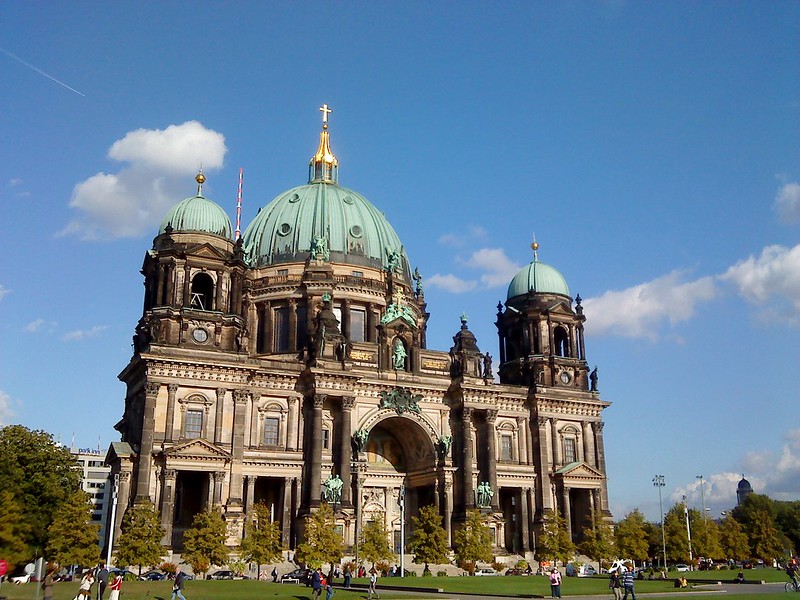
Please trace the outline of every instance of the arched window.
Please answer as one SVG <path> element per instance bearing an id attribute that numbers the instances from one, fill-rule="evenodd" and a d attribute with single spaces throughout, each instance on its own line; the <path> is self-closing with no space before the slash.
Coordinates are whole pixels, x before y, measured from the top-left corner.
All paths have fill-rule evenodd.
<path id="1" fill-rule="evenodd" d="M 563 452 L 563 464 L 568 464 L 576 462 L 580 460 L 578 445 L 578 430 L 572 425 L 566 427 L 561 431 Z"/>
<path id="2" fill-rule="evenodd" d="M 192 279 L 191 290 L 191 307 L 200 310 L 213 310 L 214 282 L 210 275 L 206 273 L 199 273 Z"/>
<path id="3" fill-rule="evenodd" d="M 563 357 L 569 357 L 569 340 L 567 330 L 563 327 L 559 326 L 554 329 L 554 351 L 555 355 Z"/>

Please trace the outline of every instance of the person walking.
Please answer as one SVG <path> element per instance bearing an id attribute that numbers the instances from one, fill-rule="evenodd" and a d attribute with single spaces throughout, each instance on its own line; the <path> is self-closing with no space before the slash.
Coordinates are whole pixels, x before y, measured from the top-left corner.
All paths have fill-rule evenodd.
<path id="1" fill-rule="evenodd" d="M 46 574 L 43 582 L 43 586 L 44 600 L 53 600 L 53 587 L 55 582 L 54 577 L 55 568 L 51 565 L 47 565 Z"/>
<path id="2" fill-rule="evenodd" d="M 95 580 L 92 570 L 90 570 L 82 577 L 79 590 L 77 596 L 78 600 L 90 600 L 91 592 L 91 588 Z"/>
<path id="3" fill-rule="evenodd" d="M 344 574 L 343 572 L 344 582 L 344 589 L 350 589 L 351 585 L 351 580 L 352 576 L 349 564 L 344 566 Z"/>
<path id="4" fill-rule="evenodd" d="M 634 588 L 634 576 L 633 567 L 629 567 L 622 575 L 622 583 L 624 591 L 623 600 L 627 600 L 629 592 L 630 593 L 632 600 L 636 600 Z"/>
<path id="5" fill-rule="evenodd" d="M 109 586 L 111 591 L 110 592 L 109 600 L 118 600 L 121 592 L 121 588 L 123 580 L 122 576 L 118 574 L 114 574 L 111 581 Z"/>
<path id="6" fill-rule="evenodd" d="M 104 593 L 108 584 L 109 572 L 104 564 L 100 563 L 98 567 L 97 573 L 98 591 L 97 596 L 98 600 L 103 600 Z"/>
<path id="7" fill-rule="evenodd" d="M 323 579 L 322 568 L 320 567 L 313 572 L 311 583 L 312 591 L 312 600 L 319 600 L 321 593 L 323 585 L 322 583 Z"/>
<path id="8" fill-rule="evenodd" d="M 278 572 L 277 567 L 274 567 L 271 574 L 273 582 L 273 583 L 277 583 L 278 577 Z"/>
<path id="9" fill-rule="evenodd" d="M 552 598 L 561 598 L 561 592 L 560 588 L 562 577 L 560 572 L 556 568 L 552 568 L 549 576 L 551 587 L 551 594 Z"/>
<path id="10" fill-rule="evenodd" d="M 182 600 L 186 600 L 185 596 L 182 593 L 185 587 L 185 581 L 186 575 L 179 569 L 176 576 L 173 586 L 171 600 L 176 600 L 176 597 Z"/>
<path id="11" fill-rule="evenodd" d="M 368 599 L 370 600 L 373 598 L 373 594 L 376 598 L 380 598 L 380 596 L 377 592 L 376 586 L 377 584 L 377 570 L 373 567 L 370 571 L 369 586 L 369 590 Z"/>
<path id="12" fill-rule="evenodd" d="M 622 592 L 619 573 L 617 569 L 611 570 L 609 581 L 609 588 L 611 589 L 614 596 L 615 600 L 621 600 L 622 596 Z"/>

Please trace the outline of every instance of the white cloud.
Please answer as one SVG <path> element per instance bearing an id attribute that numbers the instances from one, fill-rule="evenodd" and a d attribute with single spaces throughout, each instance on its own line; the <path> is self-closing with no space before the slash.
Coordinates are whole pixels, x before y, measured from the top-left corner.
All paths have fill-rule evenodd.
<path id="1" fill-rule="evenodd" d="M 788 224 L 792 224 L 800 222 L 800 183 L 793 182 L 784 185 L 778 192 L 775 199 L 774 208 L 781 222 Z"/>
<path id="2" fill-rule="evenodd" d="M 41 330 L 45 322 L 43 318 L 38 318 L 25 326 L 24 331 L 31 333 L 35 333 Z"/>
<path id="3" fill-rule="evenodd" d="M 10 290 L 1 284 L 0 285 L 0 301 L 7 295 L 12 291 Z"/>
<path id="4" fill-rule="evenodd" d="M 488 289 L 507 286 L 516 273 L 520 270 L 520 266 L 508 258 L 502 248 L 482 248 L 473 253 L 464 263 L 468 267 L 485 272 L 479 277 L 483 285 Z"/>
<path id="5" fill-rule="evenodd" d="M 645 283 L 621 291 L 608 291 L 596 298 L 590 298 L 582 301 L 587 319 L 586 324 L 587 332 L 594 336 L 609 335 L 617 335 L 625 337 L 654 339 L 658 338 L 660 327 L 665 321 L 672 325 L 687 320 L 693 316 L 698 305 L 714 298 L 718 291 L 712 277 L 705 277 L 685 283 L 679 270 Z"/>
<path id="6" fill-rule="evenodd" d="M 12 409 L 12 400 L 9 394 L 0 389 L 0 426 L 5 426 L 10 424 L 11 419 L 14 415 L 14 411 Z"/>
<path id="7" fill-rule="evenodd" d="M 76 330 L 69 332 L 62 337 L 62 341 L 79 341 L 84 339 L 96 337 L 109 328 L 106 326 L 95 326 L 88 330 Z"/>
<path id="8" fill-rule="evenodd" d="M 685 486 L 675 488 L 670 495 L 670 501 L 674 503 L 681 502 L 684 495 L 689 507 L 701 510 L 703 503 L 712 517 L 717 517 L 721 511 L 728 511 L 736 505 L 736 489 L 742 476 L 740 473 L 726 472 L 725 473 L 713 474 L 703 479 L 701 488 L 701 481 L 697 479 Z"/>
<path id="9" fill-rule="evenodd" d="M 443 289 L 452 293 L 464 293 L 473 290 L 477 287 L 477 281 L 465 280 L 451 274 L 442 275 L 436 274 L 426 279 L 426 284 L 431 287 Z"/>
<path id="10" fill-rule="evenodd" d="M 764 316 L 796 324 L 800 323 L 800 245 L 790 248 L 775 245 L 764 248 L 758 258 L 751 256 L 731 267 L 719 278 L 737 285 L 739 293 L 750 302 L 764 307 Z"/>
<path id="11" fill-rule="evenodd" d="M 454 233 L 448 233 L 439 237 L 437 241 L 439 244 L 456 248 L 463 248 L 469 243 L 481 242 L 488 239 L 488 232 L 484 227 L 477 225 L 467 226 L 464 232 Z"/>
<path id="12" fill-rule="evenodd" d="M 206 128 L 197 121 L 189 121 L 180 125 L 171 125 L 163 130 L 138 130 L 130 132 L 111 146 L 108 155 L 112 160 L 128 163 L 115 173 L 98 173 L 74 186 L 70 206 L 79 213 L 58 235 L 76 235 L 85 240 L 109 239 L 121 237 L 135 237 L 153 231 L 169 208 L 192 193 L 195 185 L 188 178 L 202 166 L 206 171 L 221 168 L 227 150 L 223 134 Z"/>

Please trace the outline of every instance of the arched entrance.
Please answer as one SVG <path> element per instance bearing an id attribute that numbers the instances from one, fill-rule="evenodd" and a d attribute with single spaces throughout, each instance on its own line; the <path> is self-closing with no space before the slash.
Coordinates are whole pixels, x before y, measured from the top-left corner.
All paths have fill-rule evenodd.
<path id="1" fill-rule="evenodd" d="M 412 517 L 417 516 L 421 507 L 437 503 L 436 495 L 438 476 L 436 456 L 433 441 L 429 429 L 412 416 L 391 415 L 375 423 L 371 428 L 360 458 L 363 466 L 363 488 L 359 491 L 361 502 L 361 521 L 363 525 L 372 520 L 383 520 L 386 527 L 393 537 L 393 550 L 399 551 L 401 512 L 398 500 L 403 489 L 405 496 L 405 512 L 406 540 L 413 532 Z"/>

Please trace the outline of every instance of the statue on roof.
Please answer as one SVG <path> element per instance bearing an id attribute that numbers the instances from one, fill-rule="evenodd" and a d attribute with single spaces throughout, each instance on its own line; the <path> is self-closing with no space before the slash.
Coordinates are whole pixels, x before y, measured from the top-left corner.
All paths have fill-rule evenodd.
<path id="1" fill-rule="evenodd" d="M 401 252 L 396 251 L 386 247 L 387 261 L 387 265 L 386 269 L 388 272 L 400 274 L 402 266 L 401 256 Z"/>
<path id="2" fill-rule="evenodd" d="M 330 257 L 330 252 L 328 246 L 327 237 L 323 236 L 313 236 L 311 243 L 310 252 L 311 256 L 317 260 L 329 261 Z"/>
<path id="3" fill-rule="evenodd" d="M 424 295 L 423 286 L 422 282 L 423 278 L 420 273 L 418 267 L 416 267 L 412 276 L 412 278 L 415 282 L 416 286 L 415 293 L 417 297 L 423 297 Z"/>
<path id="4" fill-rule="evenodd" d="M 491 506 L 491 502 L 494 495 L 494 492 L 488 482 L 483 482 L 478 485 L 476 492 L 477 500 L 477 504 L 479 508 L 487 508 Z"/>
<path id="5" fill-rule="evenodd" d="M 394 344 L 392 358 L 394 370 L 405 370 L 405 366 L 407 354 L 404 344 L 400 338 L 396 338 Z"/>
<path id="6" fill-rule="evenodd" d="M 331 504 L 337 504 L 341 503 L 342 490 L 343 486 L 343 482 L 339 475 L 335 474 L 330 476 L 323 484 L 323 493 L 322 491 L 323 500 Z"/>

